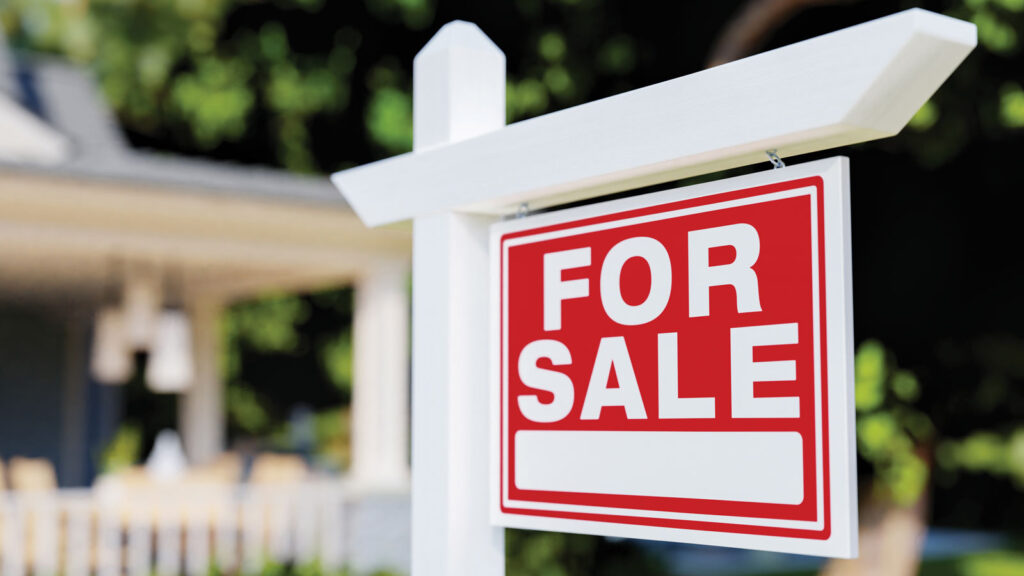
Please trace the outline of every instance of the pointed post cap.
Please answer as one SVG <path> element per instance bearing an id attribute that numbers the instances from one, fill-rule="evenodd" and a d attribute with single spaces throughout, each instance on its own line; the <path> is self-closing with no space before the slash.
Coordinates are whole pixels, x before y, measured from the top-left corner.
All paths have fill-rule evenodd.
<path id="1" fill-rule="evenodd" d="M 418 151 L 471 138 L 501 128 L 505 123 L 505 54 L 474 24 L 463 21 L 453 21 L 443 26 L 416 56 L 413 64 L 414 78 L 413 92 L 414 106 L 414 150 Z"/>
<path id="2" fill-rule="evenodd" d="M 442 26 L 438 31 L 417 54 L 414 61 L 414 67 L 419 59 L 435 54 L 466 50 L 488 54 L 503 61 L 505 57 L 501 50 L 475 23 L 459 20 L 454 20 Z"/>

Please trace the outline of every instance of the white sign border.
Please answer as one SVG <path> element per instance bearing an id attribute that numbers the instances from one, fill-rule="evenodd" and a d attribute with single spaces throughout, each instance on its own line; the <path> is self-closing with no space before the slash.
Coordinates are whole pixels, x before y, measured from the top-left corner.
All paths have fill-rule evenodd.
<path id="1" fill-rule="evenodd" d="M 684 216 L 801 197 L 808 197 L 811 205 L 810 216 L 812 279 L 813 335 L 815 428 L 817 517 L 816 521 L 807 521 L 719 515 L 698 513 L 678 513 L 625 508 L 512 500 L 508 498 L 508 476 L 501 475 L 503 506 L 524 509 L 600 514 L 629 515 L 642 518 L 684 520 L 803 530 L 821 530 L 824 526 L 824 501 L 822 421 L 820 386 L 820 342 L 818 214 L 817 186 L 806 186 L 771 193 L 628 218 L 614 220 L 515 238 L 501 244 L 502 270 L 500 292 L 506 294 L 508 279 L 508 248 L 554 239 L 629 226 Z M 508 402 L 500 398 L 502 426 L 499 441 L 503 446 L 508 439 Z M 507 341 L 508 321 L 507 301 L 502 301 L 502 342 Z M 501 355 L 500 377 L 506 383 L 509 375 L 508 356 Z M 509 469 L 508 452 L 502 451 L 502 470 Z"/>
<path id="2" fill-rule="evenodd" d="M 491 523 L 507 527 L 683 542 L 836 557 L 854 557 L 857 550 L 857 508 L 854 412 L 851 256 L 848 159 L 843 156 L 702 184 L 546 213 L 498 223 L 492 226 L 490 250 L 491 284 L 490 408 L 491 424 Z M 647 526 L 504 513 L 501 508 L 500 444 L 502 440 L 500 387 L 502 374 L 499 330 L 501 315 L 501 237 L 508 233 L 582 219 L 800 179 L 820 175 L 824 186 L 824 234 L 826 311 L 829 459 L 831 530 L 826 540 Z M 745 518 L 735 518 L 743 524 L 753 526 L 758 522 Z M 701 520 L 730 522 L 727 518 L 714 519 L 703 516 Z M 656 517 L 658 513 L 647 512 L 648 517 Z M 796 528 L 814 528 L 805 524 Z"/>

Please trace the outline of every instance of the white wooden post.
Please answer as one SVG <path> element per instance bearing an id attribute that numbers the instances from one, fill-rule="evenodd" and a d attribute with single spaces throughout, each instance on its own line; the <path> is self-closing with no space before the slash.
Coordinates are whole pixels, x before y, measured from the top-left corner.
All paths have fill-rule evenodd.
<path id="1" fill-rule="evenodd" d="M 65 540 L 63 573 L 67 576 L 87 576 L 90 572 L 90 558 L 93 548 L 91 521 L 93 509 L 91 498 L 88 493 L 76 493 L 73 497 L 66 499 L 66 509 L 67 519 Z M 4 575 L 9 574 L 5 568 Z"/>
<path id="2" fill-rule="evenodd" d="M 243 574 L 255 574 L 260 572 L 265 558 L 265 518 L 267 505 L 266 492 L 262 487 L 250 487 L 245 490 L 241 505 L 242 533 L 242 553 L 241 566 Z"/>
<path id="3" fill-rule="evenodd" d="M 291 559 L 291 525 L 292 503 L 294 494 L 291 488 L 275 487 L 267 492 L 269 537 L 268 548 L 269 556 L 275 561 L 283 564 Z"/>
<path id="4" fill-rule="evenodd" d="M 41 576 L 53 576 L 58 573 L 59 545 L 59 513 L 56 492 L 45 492 L 33 495 L 30 499 L 33 535 L 32 539 L 33 547 L 33 574 Z"/>
<path id="5" fill-rule="evenodd" d="M 213 502 L 208 505 L 194 508 L 190 508 L 185 518 L 185 575 L 190 576 L 203 576 L 209 572 L 211 565 L 210 542 L 211 510 Z M 204 499 L 209 494 L 203 494 Z"/>
<path id="6" fill-rule="evenodd" d="M 365 272 L 355 286 L 353 333 L 352 460 L 352 479 L 359 486 L 391 489 L 407 489 L 409 478 L 408 442 L 409 398 L 408 348 L 409 328 L 408 264 L 402 261 L 378 262 Z"/>
<path id="7" fill-rule="evenodd" d="M 317 485 L 307 485 L 296 492 L 294 502 L 294 513 L 291 519 L 294 538 L 294 556 L 295 564 L 299 566 L 307 566 L 313 564 L 317 558 L 317 548 L 316 535 L 318 523 L 318 505 L 323 503 L 318 497 Z"/>
<path id="8" fill-rule="evenodd" d="M 156 551 L 156 560 L 155 573 L 159 576 L 176 576 L 180 574 L 182 565 L 181 550 L 181 538 L 182 532 L 181 515 L 175 514 L 176 510 L 166 508 L 162 509 L 157 522 Z"/>
<path id="9" fill-rule="evenodd" d="M 153 518 L 150 507 L 136 504 L 130 515 L 128 530 L 126 562 L 126 575 L 131 576 L 149 576 L 152 572 L 152 533 Z"/>
<path id="10" fill-rule="evenodd" d="M 340 488 L 332 482 L 326 482 L 314 487 L 313 490 L 320 504 L 316 520 L 319 533 L 319 554 L 321 567 L 324 573 L 330 574 L 341 569 L 345 561 L 346 544 L 347 536 L 343 519 L 346 515 L 345 502 Z"/>
<path id="11" fill-rule="evenodd" d="M 101 503 L 98 513 L 97 523 L 98 567 L 97 576 L 120 576 L 122 569 L 121 527 L 119 519 L 120 510 L 115 501 L 111 500 Z"/>
<path id="12" fill-rule="evenodd" d="M 189 307 L 193 336 L 193 344 L 195 363 L 195 378 L 192 386 L 180 399 L 180 416 L 179 426 L 187 456 L 191 464 L 202 464 L 213 460 L 224 448 L 226 429 L 226 416 L 224 404 L 224 384 L 221 379 L 219 360 L 222 343 L 219 327 L 220 317 L 224 308 L 223 304 L 214 300 L 200 300 Z"/>
<path id="13" fill-rule="evenodd" d="M 239 503 L 240 497 L 235 489 L 226 491 L 220 503 L 216 506 L 215 535 L 215 556 L 218 567 L 223 573 L 229 573 L 234 571 L 238 565 L 238 535 L 240 531 L 240 517 Z"/>
<path id="14" fill-rule="evenodd" d="M 26 572 L 25 551 L 26 517 L 23 498 L 17 494 L 0 494 L 0 521 L 2 521 L 2 564 L 0 564 L 0 572 L 5 576 L 24 576 Z"/>
<path id="15" fill-rule="evenodd" d="M 449 212 L 419 216 L 414 220 L 413 311 L 413 396 L 412 569 L 413 576 L 499 576 L 504 574 L 504 532 L 489 525 L 488 514 L 488 334 L 488 227 L 494 218 Z M 505 56 L 473 23 L 453 22 L 443 27 L 417 55 L 414 62 L 414 147 L 417 152 L 501 128 L 505 118 Z"/>

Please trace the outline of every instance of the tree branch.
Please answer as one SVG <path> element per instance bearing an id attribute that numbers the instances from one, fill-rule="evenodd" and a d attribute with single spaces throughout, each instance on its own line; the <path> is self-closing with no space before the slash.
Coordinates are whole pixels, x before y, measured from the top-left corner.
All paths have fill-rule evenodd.
<path id="1" fill-rule="evenodd" d="M 818 5 L 831 4 L 850 0 L 748 0 L 738 13 L 726 26 L 711 49 L 707 65 L 711 67 L 745 57 L 757 51 L 775 31 L 796 14 L 809 7 Z"/>

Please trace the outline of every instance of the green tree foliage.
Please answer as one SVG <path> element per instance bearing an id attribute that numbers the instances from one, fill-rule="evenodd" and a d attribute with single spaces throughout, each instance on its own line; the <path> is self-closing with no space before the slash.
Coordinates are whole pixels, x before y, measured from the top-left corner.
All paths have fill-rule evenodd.
<path id="1" fill-rule="evenodd" d="M 315 157 L 311 124 L 347 111 L 361 35 L 354 26 L 321 27 L 315 37 L 303 37 L 304 24 L 314 21 L 325 3 L 319 0 L 251 2 L 240 0 L 13 0 L 0 10 L 6 32 L 17 45 L 59 52 L 94 67 L 106 96 L 136 141 L 182 150 L 278 164 L 293 170 L 309 172 L 332 167 L 321 165 Z M 396 10 L 402 13 L 424 8 L 421 2 L 405 1 Z M 262 146 L 250 145 L 256 139 Z"/>
<path id="2" fill-rule="evenodd" d="M 142 456 L 142 433 L 138 425 L 124 424 L 116 432 L 113 438 L 100 456 L 99 470 L 103 473 L 115 473 L 137 464 Z"/>
<path id="3" fill-rule="evenodd" d="M 872 496 L 906 506 L 915 503 L 925 490 L 929 475 L 929 452 L 935 431 L 929 417 L 913 406 L 920 395 L 920 386 L 916 377 L 909 371 L 897 368 L 891 354 L 877 340 L 867 340 L 857 350 L 855 361 L 855 402 L 857 413 L 856 429 L 858 454 L 869 466 L 859 471 L 868 483 Z"/>
<path id="4" fill-rule="evenodd" d="M 135 143 L 238 160 L 275 164 L 300 172 L 324 171 L 411 149 L 411 57 L 437 18 L 433 0 L 376 0 L 330 3 L 319 0 L 9 0 L 0 7 L 0 20 L 10 40 L 18 46 L 60 53 L 93 67 L 108 99 Z M 526 0 L 514 12 L 529 32 L 516 40 L 524 46 L 508 84 L 509 120 L 518 120 L 583 101 L 602 79 L 615 83 L 616 92 L 634 86 L 627 80 L 638 60 L 638 40 L 619 31 L 597 1 L 546 2 Z M 607 28 L 615 32 L 607 36 L 593 31 Z"/>
<path id="5" fill-rule="evenodd" d="M 223 323 L 225 346 L 224 378 L 227 383 L 226 403 L 231 437 L 237 439 L 252 438 L 263 439 L 268 448 L 292 449 L 292 411 L 301 406 L 311 410 L 316 454 L 324 465 L 343 469 L 349 461 L 349 423 L 348 402 L 351 392 L 352 365 L 351 354 L 351 290 L 341 289 L 306 295 L 273 295 L 232 306 Z"/>
<path id="6" fill-rule="evenodd" d="M 965 360 L 981 367 L 980 376 L 976 378 L 971 394 L 954 399 L 958 404 L 955 409 L 967 414 L 988 414 L 989 418 L 972 426 L 960 425 L 937 445 L 936 460 L 940 469 L 939 484 L 945 486 L 973 483 L 983 479 L 1009 481 L 1020 492 L 1024 492 L 1024 420 L 1020 418 L 1019 382 L 1024 379 L 1024 338 L 1005 335 L 988 335 L 974 341 L 969 349 L 970 357 L 952 357 L 950 364 L 955 371 L 961 372 Z"/>
<path id="7" fill-rule="evenodd" d="M 911 130 L 905 134 L 901 147 L 916 157 L 921 166 L 928 169 L 935 169 L 955 160 L 971 143 L 980 137 L 990 140 L 1002 140 L 1018 137 L 1017 133 L 1024 125 L 1024 95 L 1020 93 L 1019 74 L 1002 72 L 1020 64 L 1021 34 L 1024 29 L 1024 3 L 1019 0 L 955 0 L 935 4 L 932 8 L 974 23 L 978 29 L 979 48 L 949 82 L 950 86 L 940 91 L 922 109 L 910 124 Z"/>

